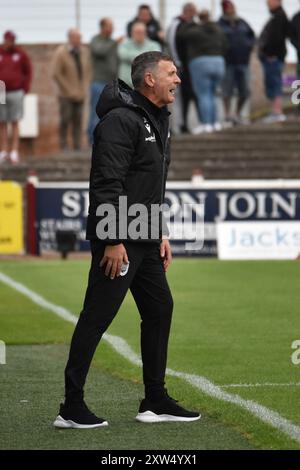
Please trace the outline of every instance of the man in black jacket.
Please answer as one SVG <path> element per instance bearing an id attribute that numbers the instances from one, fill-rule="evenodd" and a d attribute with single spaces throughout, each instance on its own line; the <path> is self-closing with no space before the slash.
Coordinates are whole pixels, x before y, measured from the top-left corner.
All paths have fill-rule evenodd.
<path id="1" fill-rule="evenodd" d="M 265 121 L 272 122 L 284 121 L 286 118 L 282 111 L 282 75 L 286 53 L 286 39 L 288 38 L 290 30 L 289 21 L 283 8 L 281 0 L 267 0 L 269 9 L 272 16 L 265 26 L 259 38 L 259 57 L 262 63 L 264 71 L 266 96 L 270 99 L 272 106 L 272 113 Z"/>
<path id="2" fill-rule="evenodd" d="M 136 57 L 132 65 L 132 79 L 134 91 L 120 81 L 115 81 L 103 90 L 97 106 L 97 112 L 101 119 L 95 130 L 90 181 L 90 203 L 86 237 L 91 241 L 92 260 L 88 285 L 83 308 L 72 339 L 69 358 L 65 372 L 65 403 L 61 405 L 59 414 L 53 424 L 58 428 L 92 428 L 107 425 L 107 421 L 94 415 L 88 408 L 83 399 L 83 389 L 92 358 L 99 341 L 118 311 L 129 288 L 134 298 L 141 316 L 141 345 L 145 398 L 141 403 L 136 419 L 142 422 L 181 421 L 193 421 L 200 418 L 200 414 L 183 409 L 171 398 L 164 387 L 168 341 L 171 322 L 173 303 L 165 272 L 172 261 L 169 241 L 163 237 L 162 218 L 153 216 L 150 209 L 163 202 L 169 157 L 169 133 L 167 104 L 173 103 L 175 90 L 180 82 L 175 65 L 170 57 L 159 52 L 146 52 Z M 141 230 L 137 232 L 135 219 L 137 206 L 146 210 L 138 220 Z M 124 198 L 127 204 L 129 217 L 121 207 Z"/>
<path id="3" fill-rule="evenodd" d="M 137 22 L 141 22 L 145 24 L 147 32 L 148 38 L 152 40 L 160 43 L 163 48 L 165 36 L 161 28 L 159 21 L 154 17 L 152 12 L 150 6 L 146 4 L 141 4 L 138 8 L 137 16 L 133 20 L 128 23 L 127 28 L 127 33 L 128 37 L 131 37 L 131 32 L 133 24 Z"/>
<path id="4" fill-rule="evenodd" d="M 291 21 L 291 23 L 290 38 L 292 43 L 296 49 L 298 58 L 297 71 L 297 75 L 299 80 L 300 78 L 300 11 L 294 15 Z"/>
<path id="5" fill-rule="evenodd" d="M 190 23 L 194 22 L 194 19 L 197 13 L 197 8 L 193 3 L 189 2 L 183 5 L 181 14 L 173 19 L 167 31 L 167 44 L 172 57 L 179 71 L 181 82 L 177 99 L 178 113 L 179 114 L 178 119 L 177 129 L 184 133 L 189 132 L 187 123 L 188 121 L 188 111 L 190 102 L 193 101 L 197 107 L 197 99 L 193 91 L 187 63 L 185 56 L 186 53 L 185 48 L 185 44 L 178 40 L 178 33 L 182 27 Z"/>

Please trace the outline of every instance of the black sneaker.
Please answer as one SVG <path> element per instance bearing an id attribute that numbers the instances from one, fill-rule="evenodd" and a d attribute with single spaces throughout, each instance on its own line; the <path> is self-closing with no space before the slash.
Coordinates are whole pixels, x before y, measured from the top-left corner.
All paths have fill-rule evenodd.
<path id="1" fill-rule="evenodd" d="M 108 425 L 107 421 L 94 415 L 88 408 L 86 404 L 83 401 L 82 403 L 78 403 L 68 406 L 61 403 L 59 413 L 53 424 L 56 428 L 67 428 L 84 429 L 95 428 Z"/>
<path id="2" fill-rule="evenodd" d="M 146 423 L 169 422 L 176 422 L 174 421 L 186 422 L 199 420 L 201 416 L 199 413 L 195 412 L 189 411 L 178 405 L 176 401 L 167 395 L 158 402 L 152 402 L 147 399 L 143 399 L 140 405 L 138 413 L 135 420 Z"/>

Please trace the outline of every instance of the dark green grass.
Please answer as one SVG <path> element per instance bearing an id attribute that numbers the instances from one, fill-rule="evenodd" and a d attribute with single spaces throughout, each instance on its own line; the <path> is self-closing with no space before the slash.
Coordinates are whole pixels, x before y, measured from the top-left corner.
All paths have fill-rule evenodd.
<path id="1" fill-rule="evenodd" d="M 4 340 L 7 344 L 36 344 L 59 343 L 64 343 L 71 336 L 74 326 L 68 322 L 62 320 L 55 315 L 41 308 L 26 297 L 19 294 L 14 290 L 6 286 L 0 282 L 0 339 Z"/>
<path id="2" fill-rule="evenodd" d="M 68 350 L 66 346 L 58 345 L 46 346 L 12 346 L 8 348 L 7 365 L 0 368 L 1 382 L 1 400 L 0 449 L 9 449 L 147 449 L 250 449 L 251 447 L 247 440 L 234 430 L 229 428 L 206 416 L 201 421 L 192 423 L 165 423 L 150 425 L 145 425 L 134 420 L 139 400 L 142 395 L 142 386 L 131 382 L 119 379 L 101 371 L 97 366 L 92 367 L 87 386 L 87 392 L 90 397 L 89 403 L 94 410 L 109 420 L 109 427 L 92 430 L 58 430 L 53 428 L 52 423 L 56 415 L 61 397 L 60 391 L 63 373 L 63 366 L 66 360 Z"/>
<path id="3" fill-rule="evenodd" d="M 168 365 L 174 369 L 205 376 L 216 384 L 273 382 L 278 383 L 299 382 L 300 366 L 293 365 L 290 358 L 292 341 L 300 338 L 300 301 L 299 278 L 300 264 L 296 262 L 220 262 L 216 260 L 175 260 L 169 274 L 169 280 L 174 296 L 175 306 Z M 80 310 L 86 285 L 88 261 L 51 262 L 37 261 L 28 263 L 5 262 L 0 265 L 0 269 L 57 304 L 62 305 L 77 314 Z M 186 404 L 202 408 L 215 418 L 236 428 L 247 436 L 254 444 L 264 448 L 300 448 L 298 444 L 271 428 L 237 407 L 211 399 L 177 379 L 169 378 L 167 383 L 179 398 L 184 398 Z M 300 387 L 270 388 L 233 389 L 228 391 L 264 404 L 299 425 L 300 421 L 300 408 L 294 404 L 299 401 Z M 139 353 L 139 317 L 130 294 L 109 330 L 110 333 L 119 335 L 126 339 L 135 350 Z M 103 344 L 96 355 L 96 361 L 103 369 L 120 377 L 140 381 L 140 371 Z M 29 344 L 42 342 L 30 336 L 30 328 L 22 335 L 18 327 L 12 328 L 17 320 L 0 315 L 0 337 L 8 342 Z M 60 334 L 67 342 L 70 337 L 70 325 L 58 319 L 61 328 L 51 336 L 50 329 L 46 342 L 60 342 Z M 43 319 L 53 318 L 53 314 L 46 314 Z M 13 301 L 11 297 L 7 303 L 9 309 Z M 14 294 L 16 303 L 20 304 L 19 297 Z M 38 339 L 44 335 L 37 331 Z"/>

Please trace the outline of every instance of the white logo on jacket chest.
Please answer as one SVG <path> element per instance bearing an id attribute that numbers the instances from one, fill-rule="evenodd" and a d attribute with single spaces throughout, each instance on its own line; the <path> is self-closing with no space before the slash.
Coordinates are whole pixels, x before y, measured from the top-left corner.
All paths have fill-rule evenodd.
<path id="1" fill-rule="evenodd" d="M 149 134 L 153 134 L 149 136 L 151 137 L 145 137 L 145 141 L 152 142 L 156 142 L 156 138 L 154 134 L 152 131 L 151 126 L 148 120 L 144 117 L 143 118 L 143 119 L 145 127 Z"/>
<path id="2" fill-rule="evenodd" d="M 152 142 L 156 142 L 156 138 L 155 135 L 151 135 L 150 137 L 146 137 L 145 140 L 145 141 Z"/>
<path id="3" fill-rule="evenodd" d="M 149 122 L 144 116 L 143 119 L 144 123 L 146 130 L 147 128 L 148 133 L 151 134 L 151 127 Z"/>

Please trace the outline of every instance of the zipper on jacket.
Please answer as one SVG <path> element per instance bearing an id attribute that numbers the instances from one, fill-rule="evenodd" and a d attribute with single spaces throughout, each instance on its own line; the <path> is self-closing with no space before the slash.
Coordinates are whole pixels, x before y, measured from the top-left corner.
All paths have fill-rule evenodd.
<path id="1" fill-rule="evenodd" d="M 136 107 L 140 108 L 149 120 L 155 129 L 159 137 L 162 149 L 163 154 L 162 155 L 162 181 L 161 188 L 160 201 L 160 205 L 164 204 L 163 203 L 164 184 L 165 172 L 166 153 L 169 136 L 170 130 L 169 120 L 168 125 L 166 138 L 164 142 L 160 132 L 160 131 L 155 122 L 152 118 L 150 114 L 143 108 L 139 106 Z"/>
<path id="2" fill-rule="evenodd" d="M 153 126 L 157 133 L 159 137 L 162 149 L 162 179 L 161 184 L 160 203 L 160 207 L 163 203 L 164 197 L 164 186 L 165 172 L 166 154 L 169 136 L 170 130 L 170 125 L 168 120 L 168 125 L 166 137 L 165 142 L 163 139 L 159 129 L 156 124 L 156 123 L 152 118 L 151 120 L 151 116 L 144 108 L 140 107 L 147 117 Z M 163 212 L 161 209 L 160 213 L 160 217 L 161 231 L 163 231 Z"/>
<path id="3" fill-rule="evenodd" d="M 163 203 L 164 183 L 165 175 L 165 167 L 166 157 L 166 153 L 168 142 L 170 130 L 170 125 L 168 124 L 167 134 L 165 142 L 162 146 L 163 148 L 163 161 L 162 176 L 161 195 L 161 206 Z M 161 137 L 161 140 L 162 144 L 163 144 L 162 139 Z"/>

